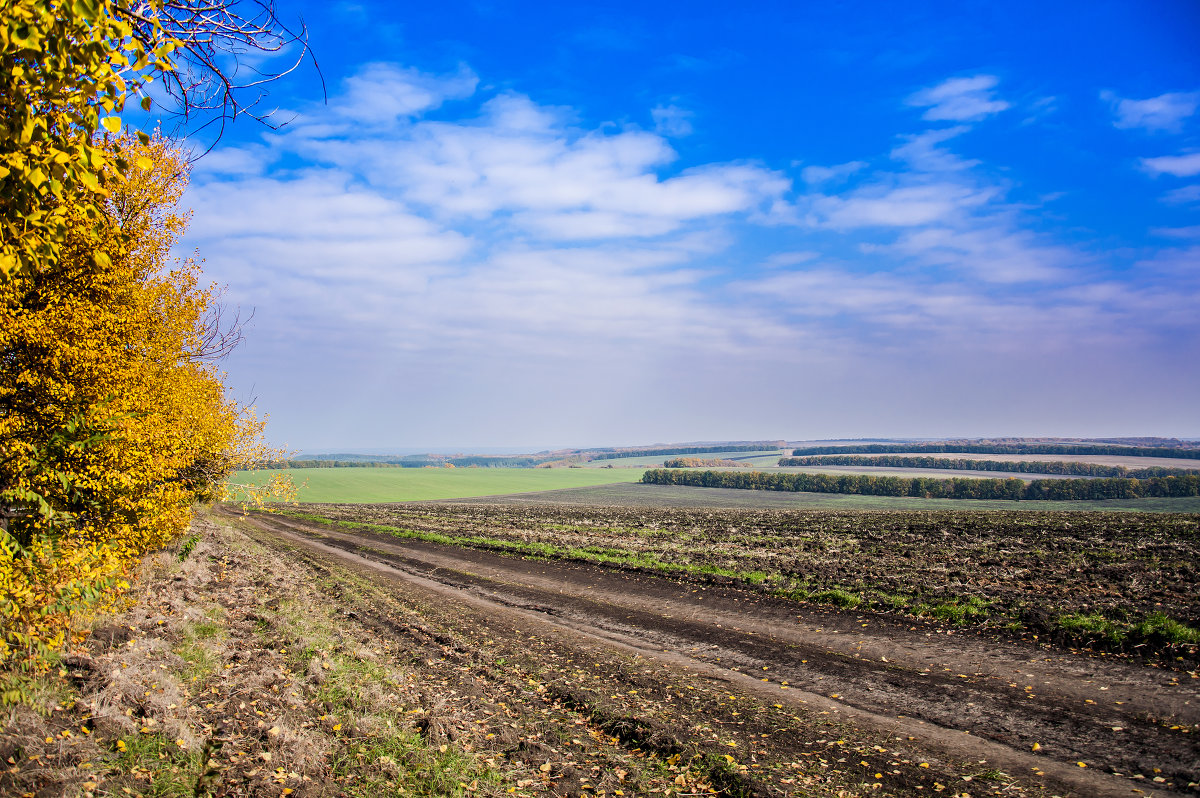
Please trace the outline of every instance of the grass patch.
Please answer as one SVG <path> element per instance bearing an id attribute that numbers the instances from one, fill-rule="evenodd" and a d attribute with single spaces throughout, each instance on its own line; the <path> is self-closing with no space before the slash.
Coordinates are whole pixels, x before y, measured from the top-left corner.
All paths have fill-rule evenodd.
<path id="1" fill-rule="evenodd" d="M 380 794 L 428 796 L 459 796 L 476 792 L 484 785 L 499 786 L 504 782 L 499 773 L 479 763 L 453 746 L 430 747 L 416 731 L 397 728 L 386 735 L 370 735 L 347 738 L 331 755 L 331 766 L 335 777 L 354 776 L 343 788 L 343 795 L 377 798 Z M 374 718 L 397 726 L 405 721 L 398 715 Z"/>
<path id="2" fill-rule="evenodd" d="M 1159 638 L 1170 644 L 1193 644 L 1200 643 L 1200 630 L 1171 619 L 1161 612 L 1156 612 L 1149 615 L 1141 621 L 1133 625 L 1132 630 L 1133 635 L 1148 640 Z"/>
<path id="3" fill-rule="evenodd" d="M 138 733 L 125 736 L 116 741 L 106 765 L 112 771 L 129 775 L 136 781 L 147 783 L 148 787 L 141 794 L 158 798 L 188 798 L 209 793 L 200 786 L 207 758 L 207 751 L 189 751 L 158 733 Z M 99 794 L 117 796 L 129 793 L 104 790 Z"/>
<path id="4" fill-rule="evenodd" d="M 1153 612 L 1135 621 L 1115 621 L 1098 614 L 1069 614 L 1059 617 L 1057 621 L 1058 627 L 1075 639 L 1116 649 L 1131 648 L 1148 643 L 1156 645 L 1194 645 L 1200 642 L 1200 630 L 1177 621 L 1160 612 Z"/>
<path id="5" fill-rule="evenodd" d="M 962 600 L 957 599 L 939 603 L 928 609 L 928 614 L 941 620 L 957 625 L 964 625 L 987 617 L 989 603 L 975 596 L 969 596 Z"/>
<path id="6" fill-rule="evenodd" d="M 745 572 L 719 565 L 669 562 L 647 553 L 626 551 L 607 547 L 563 547 L 541 542 L 519 542 L 479 536 L 462 536 L 358 522 L 340 521 L 313 514 L 280 510 L 282 515 L 348 528 L 387 534 L 396 537 L 451 545 L 486 548 L 524 556 L 581 561 L 597 564 L 659 572 L 669 576 L 715 577 L 727 579 L 758 589 L 770 588 L 770 593 L 780 598 L 824 604 L 846 609 L 858 607 L 864 600 L 861 594 L 841 588 L 831 588 L 815 591 L 799 586 L 772 587 L 787 578 L 759 570 Z M 900 596 L 884 596 L 881 602 L 883 608 L 895 610 L 909 606 L 909 600 Z M 973 618 L 983 614 L 974 603 L 966 603 L 959 612 Z"/>
<path id="7" fill-rule="evenodd" d="M 809 600 L 814 602 L 823 603 L 842 608 L 853 608 L 858 606 L 862 601 L 861 596 L 842 589 L 830 589 L 817 592 L 810 595 Z"/>
<path id="8" fill-rule="evenodd" d="M 213 620 L 204 620 L 181 625 L 181 641 L 173 648 L 174 652 L 185 663 L 179 670 L 179 676 L 186 682 L 205 682 L 217 673 L 220 659 L 213 651 L 214 646 L 220 643 L 226 636 L 226 631 L 223 625 Z"/>
<path id="9" fill-rule="evenodd" d="M 1072 637 L 1106 643 L 1114 646 L 1122 644 L 1126 638 L 1126 630 L 1122 625 L 1097 614 L 1070 614 L 1059 617 L 1058 626 Z"/>

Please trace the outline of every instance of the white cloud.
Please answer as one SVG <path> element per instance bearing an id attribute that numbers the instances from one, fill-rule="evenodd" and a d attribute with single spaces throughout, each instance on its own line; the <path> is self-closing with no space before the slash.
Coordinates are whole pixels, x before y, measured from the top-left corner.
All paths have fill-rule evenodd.
<path id="1" fill-rule="evenodd" d="M 931 121 L 977 121 L 1012 107 L 1008 102 L 994 98 L 993 91 L 999 81 L 997 77 L 990 75 L 979 75 L 971 77 L 949 79 L 936 86 L 919 91 L 910 96 L 906 102 L 910 106 L 927 108 L 921 118 Z"/>
<path id="2" fill-rule="evenodd" d="M 944 182 L 893 187 L 882 185 L 870 185 L 843 196 L 826 196 L 816 199 L 813 204 L 814 211 L 824 225 L 840 229 L 864 227 L 914 227 L 942 223 L 961 216 L 966 211 L 983 205 L 998 194 L 994 189 L 979 188 L 957 183 Z"/>
<path id="3" fill-rule="evenodd" d="M 1200 152 L 1181 155 L 1141 158 L 1141 164 L 1144 170 L 1155 176 L 1166 174 L 1178 177 L 1189 177 L 1200 174 Z"/>
<path id="4" fill-rule="evenodd" d="M 198 173 L 188 198 L 196 213 L 191 238 L 205 251 L 213 278 L 230 284 L 233 300 L 260 305 L 259 323 L 288 331 L 324 352 L 347 351 L 370 339 L 370 352 L 412 353 L 403 357 L 469 359 L 483 352 L 619 360 L 631 345 L 657 352 L 700 345 L 716 351 L 733 351 L 773 331 L 775 322 L 735 310 L 736 336 L 707 321 L 729 310 L 694 285 L 711 271 L 692 266 L 729 246 L 720 223 L 777 201 L 791 183 L 777 172 L 749 163 L 717 163 L 672 170 L 676 154 L 661 135 L 641 130 L 578 129 L 570 109 L 542 106 L 521 95 L 504 94 L 484 100 L 454 121 L 423 120 L 422 113 L 475 88 L 468 70 L 443 79 L 387 65 L 374 65 L 346 83 L 346 95 L 333 98 L 329 114 L 306 113 L 291 130 L 268 137 L 268 146 L 229 149 L 210 169 Z M 297 156 L 310 165 L 297 171 L 281 167 Z M 380 98 L 368 108 L 352 108 L 371 97 Z"/>
<path id="5" fill-rule="evenodd" d="M 865 168 L 868 164 L 863 161 L 853 161 L 826 167 L 817 165 L 805 167 L 802 171 L 802 177 L 805 182 L 811 184 L 817 184 L 847 177 Z"/>
<path id="6" fill-rule="evenodd" d="M 1194 184 L 1181 187 L 1167 192 L 1163 197 L 1164 201 L 1174 204 L 1184 204 L 1200 202 L 1200 184 Z"/>
<path id="7" fill-rule="evenodd" d="M 217 149 L 206 154 L 193 164 L 192 171 L 193 178 L 200 179 L 214 176 L 237 177 L 247 178 L 259 176 L 275 159 L 278 154 L 263 146 L 249 146 L 238 149 Z"/>
<path id="8" fill-rule="evenodd" d="M 434 274 L 441 273 L 471 254 L 471 239 L 456 231 L 444 229 L 407 211 L 400 203 L 351 184 L 347 176 L 318 170 L 287 178 L 259 178 L 194 184 L 187 194 L 195 216 L 189 240 L 201 239 L 207 272 L 218 282 L 229 284 L 239 301 L 261 302 L 260 290 L 281 298 L 296 290 L 306 295 L 308 286 L 325 285 L 318 305 L 342 292 L 367 291 L 371 294 L 413 290 Z M 296 307 L 310 307 L 311 301 L 297 301 Z M 359 308 L 350 315 L 362 315 Z"/>
<path id="9" fill-rule="evenodd" d="M 1119 97 L 1110 91 L 1101 92 L 1101 97 L 1112 105 L 1115 116 L 1114 126 L 1121 129 L 1141 128 L 1149 131 L 1180 132 L 1183 127 L 1183 121 L 1194 114 L 1200 106 L 1200 92 L 1178 93 L 1165 93 L 1156 97 L 1140 100 Z"/>
<path id="10" fill-rule="evenodd" d="M 672 233 L 679 225 L 674 219 L 633 213 L 623 213 L 612 211 L 567 211 L 563 212 L 538 212 L 520 213 L 513 217 L 519 226 L 545 239 L 553 241 L 581 241 L 636 237 L 653 237 Z"/>
<path id="11" fill-rule="evenodd" d="M 972 352 L 976 358 L 984 353 L 1039 362 L 1050 352 L 1080 352 L 1079 347 L 1103 346 L 1107 352 L 1137 350 L 1165 331 L 1193 330 L 1176 344 L 1195 349 L 1194 306 L 1200 299 L 1200 249 L 1162 255 L 1137 265 L 1140 274 L 1181 275 L 1168 284 L 1143 279 L 1137 282 L 1073 280 L 1064 271 L 1056 282 L 1034 291 L 1020 290 L 1012 283 L 978 282 L 971 275 L 913 274 L 821 267 L 772 272 L 760 278 L 740 281 L 731 287 L 787 321 L 797 332 L 823 341 L 851 329 L 858 343 L 842 351 L 846 357 L 862 358 L 864 347 L 875 347 L 888 358 L 904 358 L 913 351 Z"/>
<path id="12" fill-rule="evenodd" d="M 1191 226 L 1170 228 L 1155 228 L 1150 231 L 1154 235 L 1170 238 L 1191 239 L 1200 239 L 1200 224 Z"/>
<path id="13" fill-rule="evenodd" d="M 957 271 L 971 273 L 975 278 L 991 283 L 1014 283 L 1064 279 L 1068 268 L 1079 265 L 1083 258 L 1068 248 L 1051 246 L 1039 243 L 1032 234 L 993 223 L 990 227 L 986 221 L 970 229 L 960 230 L 935 227 L 907 233 L 897 242 L 895 249 L 917 259 L 923 264 L 949 267 Z"/>
<path id="14" fill-rule="evenodd" d="M 483 106 L 484 114 L 483 118 L 491 129 L 508 134 L 544 134 L 553 135 L 555 130 L 564 126 L 569 115 L 566 109 L 538 105 L 526 96 L 513 93 L 506 93 L 486 101 Z"/>
<path id="15" fill-rule="evenodd" d="M 430 75 L 411 68 L 402 68 L 393 64 L 377 63 L 367 65 L 344 82 L 344 91 L 331 104 L 334 113 L 341 118 L 365 124 L 387 124 L 438 108 L 447 100 L 467 98 L 475 92 L 479 80 L 467 67 L 461 66 L 456 74 L 440 76 Z"/>
<path id="16" fill-rule="evenodd" d="M 893 158 L 906 162 L 915 169 L 927 172 L 944 172 L 965 170 L 978 165 L 980 161 L 964 159 L 944 148 L 938 145 L 967 131 L 968 127 L 962 125 L 939 130 L 931 130 L 920 134 L 900 137 L 905 141 L 890 152 Z"/>
<path id="17" fill-rule="evenodd" d="M 521 95 L 504 94 L 484 102 L 479 116 L 455 122 L 422 121 L 372 132 L 326 120 L 302 121 L 293 137 L 281 137 L 278 142 L 302 155 L 363 176 L 374 185 L 425 208 L 445 221 L 458 217 L 484 220 L 502 214 L 526 233 L 557 240 L 660 235 L 702 218 L 749 212 L 770 204 L 791 186 L 780 173 L 753 164 L 709 164 L 664 177 L 658 174 L 678 157 L 662 135 L 634 129 L 614 133 L 574 128 L 569 110 L 542 106 Z M 357 91 L 365 91 L 368 80 L 395 72 L 377 68 L 356 80 Z"/>
<path id="18" fill-rule="evenodd" d="M 656 107 L 651 111 L 655 132 L 670 137 L 683 137 L 689 135 L 693 132 L 693 126 L 691 120 L 694 113 L 674 105 L 660 106 Z"/>
<path id="19" fill-rule="evenodd" d="M 782 252 L 771 255 L 765 260 L 764 265 L 770 268 L 774 268 L 797 265 L 803 263 L 810 262 L 817 259 L 821 256 L 820 252 L 810 250 L 808 251 L 802 251 Z"/>

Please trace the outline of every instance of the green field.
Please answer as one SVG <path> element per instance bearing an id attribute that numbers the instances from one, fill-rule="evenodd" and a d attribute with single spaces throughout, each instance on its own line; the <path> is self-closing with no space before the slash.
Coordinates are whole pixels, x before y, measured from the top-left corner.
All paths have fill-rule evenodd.
<path id="1" fill-rule="evenodd" d="M 314 468 L 287 470 L 299 488 L 299 500 L 303 502 L 341 502 L 352 503 L 418 501 L 523 493 L 638 481 L 643 473 L 643 469 L 581 469 L 567 468 L 545 469 L 513 468 Z M 260 485 L 279 471 L 275 470 L 235 471 L 230 480 L 231 485 Z"/>
<path id="2" fill-rule="evenodd" d="M 531 469 L 527 468 L 418 468 L 323 468 L 287 470 L 298 485 L 300 502 L 356 503 L 421 501 L 529 494 L 515 500 L 549 503 L 650 506 L 776 507 L 782 509 L 884 509 L 907 510 L 930 509 L 1097 510 L 1136 510 L 1152 512 L 1200 512 L 1200 499 L 1139 499 L 1096 502 L 1058 502 L 932 499 L 740 490 L 638 484 L 645 467 Z M 235 472 L 230 484 L 261 484 L 278 470 Z"/>

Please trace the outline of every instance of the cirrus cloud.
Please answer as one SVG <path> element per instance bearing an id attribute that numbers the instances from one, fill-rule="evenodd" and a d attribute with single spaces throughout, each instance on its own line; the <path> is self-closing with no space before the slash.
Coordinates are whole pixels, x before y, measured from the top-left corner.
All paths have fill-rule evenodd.
<path id="1" fill-rule="evenodd" d="M 995 98 L 993 92 L 1000 79 L 991 75 L 977 75 L 970 77 L 951 78 L 935 86 L 916 92 L 907 99 L 907 104 L 914 107 L 926 107 L 922 118 L 931 121 L 978 121 L 1012 107 L 1009 103 Z"/>

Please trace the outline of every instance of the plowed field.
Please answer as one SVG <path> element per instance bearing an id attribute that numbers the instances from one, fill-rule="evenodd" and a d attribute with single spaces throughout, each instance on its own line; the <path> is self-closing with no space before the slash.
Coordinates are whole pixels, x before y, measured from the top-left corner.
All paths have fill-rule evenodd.
<path id="1" fill-rule="evenodd" d="M 520 651 L 521 636 L 552 634 L 573 652 L 560 690 L 565 699 L 602 715 L 635 718 L 708 755 L 725 747 L 751 753 L 754 769 L 743 774 L 765 795 L 789 791 L 785 779 L 810 771 L 792 765 L 821 760 L 834 782 L 849 790 L 856 773 L 896 794 L 969 787 L 971 795 L 1030 790 L 1075 795 L 1131 795 L 1137 790 L 1194 791 L 1200 755 L 1193 732 L 1200 716 L 1194 645 L 1157 639 L 1127 650 L 1076 637 L 1053 620 L 1063 615 L 1154 613 L 1169 606 L 1176 617 L 1196 617 L 1196 517 L 1073 514 L 805 513 L 506 507 L 490 505 L 310 506 L 307 514 L 342 518 L 340 525 L 297 518 L 256 517 L 259 527 L 329 556 L 339 556 L 472 607 L 472 618 L 503 618 L 518 629 L 505 656 L 525 667 L 545 667 L 541 651 Z M 631 651 L 651 665 L 643 674 L 607 670 L 600 652 Z M 852 757 L 833 756 L 828 723 L 849 724 L 858 747 Z M 810 598 L 796 602 L 771 587 L 777 574 L 805 575 Z M 695 682 L 726 685 L 726 697 L 693 693 Z M 984 606 L 979 618 L 928 609 L 938 607 Z M 909 598 L 888 609 L 868 598 L 873 592 Z M 943 775 L 927 777 L 936 760 Z"/>

